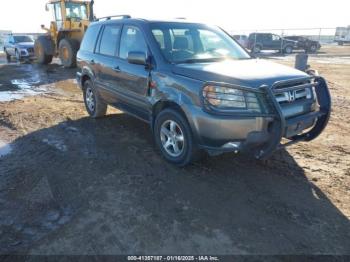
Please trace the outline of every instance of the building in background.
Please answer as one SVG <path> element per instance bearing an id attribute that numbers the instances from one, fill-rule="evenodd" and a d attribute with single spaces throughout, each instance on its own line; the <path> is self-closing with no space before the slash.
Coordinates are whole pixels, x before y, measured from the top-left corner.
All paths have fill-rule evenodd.
<path id="1" fill-rule="evenodd" d="M 12 33 L 12 31 L 6 30 L 0 30 L 0 52 L 4 51 L 3 50 L 3 42 L 5 38 L 7 35 Z"/>

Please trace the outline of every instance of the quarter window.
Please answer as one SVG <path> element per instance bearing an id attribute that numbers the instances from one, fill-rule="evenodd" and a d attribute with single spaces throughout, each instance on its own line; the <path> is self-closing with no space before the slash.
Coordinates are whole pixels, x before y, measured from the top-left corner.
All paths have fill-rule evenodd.
<path id="1" fill-rule="evenodd" d="M 147 54 L 148 49 L 144 38 L 141 31 L 137 28 L 132 26 L 125 26 L 122 34 L 120 46 L 120 58 L 125 59 L 127 59 L 129 52 L 143 52 Z"/>
<path id="2" fill-rule="evenodd" d="M 99 52 L 101 54 L 111 56 L 116 56 L 117 45 L 118 43 L 120 31 L 120 26 L 116 25 L 106 25 L 103 31 L 103 32 L 100 43 Z"/>
<path id="3" fill-rule="evenodd" d="M 100 27 L 98 26 L 90 26 L 85 34 L 83 41 L 82 41 L 80 49 L 84 51 L 93 52 L 94 52 L 95 45 L 98 34 Z"/>

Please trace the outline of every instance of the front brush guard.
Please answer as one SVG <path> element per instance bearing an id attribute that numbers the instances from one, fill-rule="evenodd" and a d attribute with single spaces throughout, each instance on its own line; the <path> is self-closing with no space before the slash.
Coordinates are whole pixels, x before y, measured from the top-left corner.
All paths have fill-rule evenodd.
<path id="1" fill-rule="evenodd" d="M 265 145 L 261 148 L 255 152 L 255 157 L 259 159 L 265 159 L 269 157 L 273 152 L 277 150 L 301 141 L 310 141 L 314 139 L 320 135 L 327 125 L 331 114 L 331 98 L 327 83 L 324 78 L 318 76 L 309 79 L 316 82 L 315 89 L 318 105 L 319 103 L 319 110 L 315 112 L 310 113 L 306 115 L 286 120 L 282 113 L 281 105 L 277 101 L 273 92 L 274 84 L 271 88 L 267 86 L 262 86 L 261 89 L 263 89 L 275 110 L 275 119 L 272 130 L 271 135 L 271 140 Z M 289 138 L 290 141 L 284 144 L 281 144 L 281 141 L 284 135 L 287 126 L 287 122 L 294 121 L 292 120 L 298 121 L 304 118 L 312 118 L 316 119 L 316 122 L 312 128 L 308 132 L 298 135 Z"/>

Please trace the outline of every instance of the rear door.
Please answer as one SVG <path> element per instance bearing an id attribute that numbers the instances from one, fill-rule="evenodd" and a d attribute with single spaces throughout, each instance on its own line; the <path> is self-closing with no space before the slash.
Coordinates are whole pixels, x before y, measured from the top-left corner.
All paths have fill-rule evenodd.
<path id="1" fill-rule="evenodd" d="M 96 77 L 96 82 L 99 86 L 100 94 L 108 103 L 113 104 L 117 106 L 119 102 L 118 89 L 119 91 L 120 85 L 118 80 L 119 68 L 119 63 L 117 58 L 117 54 L 122 26 L 121 24 L 105 24 L 101 30 L 99 39 L 96 46 L 95 55 L 94 65 Z"/>
<path id="2" fill-rule="evenodd" d="M 116 73 L 117 79 L 117 84 L 113 87 L 119 94 L 124 103 L 123 106 L 125 110 L 147 121 L 149 121 L 151 110 L 151 105 L 148 99 L 150 69 L 143 65 L 130 64 L 127 60 L 129 52 L 143 52 L 149 57 L 149 49 L 141 29 L 137 26 L 125 24 L 123 28 L 119 46 L 118 69 Z"/>
<path id="3" fill-rule="evenodd" d="M 259 41 L 261 41 L 263 46 L 263 49 L 271 49 L 273 48 L 272 43 L 272 38 L 271 34 L 262 34 L 260 35 L 259 36 Z"/>

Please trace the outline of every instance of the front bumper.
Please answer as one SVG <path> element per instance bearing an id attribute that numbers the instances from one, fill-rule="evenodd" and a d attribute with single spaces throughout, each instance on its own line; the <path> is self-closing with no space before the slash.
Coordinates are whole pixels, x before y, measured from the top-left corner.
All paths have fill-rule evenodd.
<path id="1" fill-rule="evenodd" d="M 213 154 L 230 151 L 239 152 L 247 152 L 260 159 L 268 157 L 277 149 L 302 141 L 310 141 L 314 139 L 323 131 L 327 124 L 330 116 L 331 108 L 331 99 L 328 87 L 326 81 L 321 77 L 310 77 L 314 82 L 314 89 L 317 97 L 318 109 L 305 114 L 286 118 L 282 108 L 275 98 L 274 90 L 277 85 L 281 85 L 281 82 L 275 84 L 271 87 L 263 86 L 256 92 L 263 92 L 272 106 L 272 114 L 268 114 L 241 115 L 237 114 L 229 116 L 216 115 L 205 112 L 199 108 L 191 108 L 189 113 L 191 116 L 189 119 L 195 137 L 200 147 Z M 284 144 L 281 143 L 283 137 L 289 141 Z M 284 85 L 289 82 L 285 80 L 282 84 Z M 298 86 L 288 89 L 297 88 Z M 253 91 L 249 88 L 249 92 Z"/>

